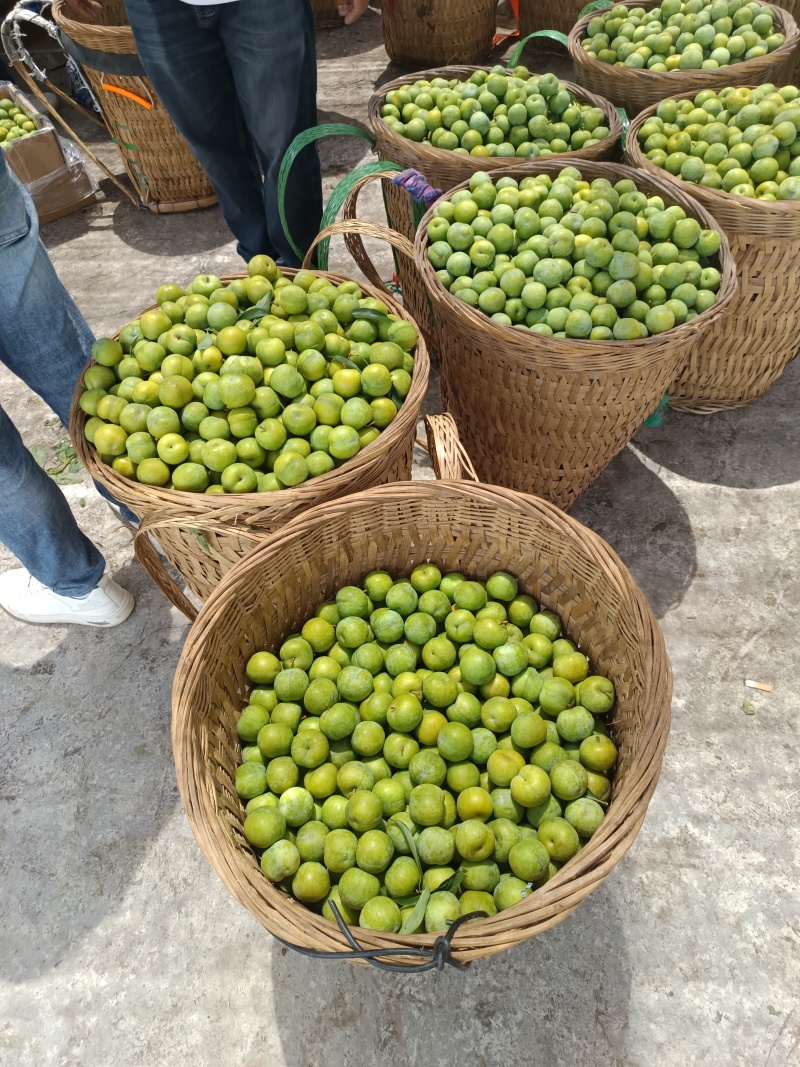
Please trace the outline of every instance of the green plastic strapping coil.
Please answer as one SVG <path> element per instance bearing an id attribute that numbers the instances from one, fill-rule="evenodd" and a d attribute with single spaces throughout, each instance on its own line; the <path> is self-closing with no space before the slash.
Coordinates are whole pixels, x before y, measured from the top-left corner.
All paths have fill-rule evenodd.
<path id="1" fill-rule="evenodd" d="M 527 42 L 534 38 L 545 37 L 556 41 L 566 47 L 567 43 L 567 36 L 559 31 L 553 30 L 541 30 L 533 33 L 521 40 L 512 53 L 508 61 L 508 66 L 512 68 L 518 65 L 522 53 Z"/>
<path id="2" fill-rule="evenodd" d="M 291 247 L 301 262 L 304 254 L 297 246 L 288 230 L 285 208 L 285 196 L 292 165 L 301 151 L 318 140 L 328 136 L 356 136 L 366 140 L 373 148 L 375 142 L 370 133 L 364 129 L 349 124 L 333 123 L 312 127 L 298 135 L 289 146 L 282 160 L 278 180 L 278 209 L 284 233 Z"/>
<path id="3" fill-rule="evenodd" d="M 387 161 L 374 161 L 359 166 L 347 175 L 336 185 L 331 194 L 321 220 L 320 231 L 334 222 L 347 197 L 359 180 L 365 176 L 377 173 L 397 171 L 403 169 L 400 165 Z M 316 252 L 317 265 L 320 270 L 327 270 L 330 238 L 327 238 L 317 245 Z"/>
<path id="4" fill-rule="evenodd" d="M 627 135 L 630 123 L 629 118 L 625 109 L 621 107 L 617 107 L 617 110 L 621 119 L 622 125 L 622 129 L 620 139 L 620 143 L 623 151 L 625 151 Z"/>
<path id="5" fill-rule="evenodd" d="M 592 2 L 585 6 L 580 13 L 579 19 L 595 11 L 601 10 L 613 6 L 610 0 L 592 0 Z"/>
<path id="6" fill-rule="evenodd" d="M 666 414 L 669 402 L 668 394 L 665 394 L 654 411 L 645 421 L 644 425 L 648 427 L 655 427 L 661 424 Z"/>

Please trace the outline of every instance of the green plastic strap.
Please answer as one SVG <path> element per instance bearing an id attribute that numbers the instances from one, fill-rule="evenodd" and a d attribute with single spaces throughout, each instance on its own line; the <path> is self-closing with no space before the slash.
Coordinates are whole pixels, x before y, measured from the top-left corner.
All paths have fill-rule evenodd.
<path id="1" fill-rule="evenodd" d="M 567 36 L 559 31 L 551 30 L 543 30 L 532 33 L 519 42 L 508 61 L 508 66 L 512 68 L 518 65 L 522 53 L 527 42 L 534 38 L 545 37 L 556 41 L 566 47 L 567 43 Z"/>
<path id="2" fill-rule="evenodd" d="M 328 136 L 357 136 L 369 142 L 370 146 L 374 147 L 374 139 L 368 131 L 350 124 L 334 123 L 312 127 L 304 131 L 295 138 L 288 148 L 281 163 L 278 180 L 278 210 L 285 236 L 300 262 L 304 258 L 304 254 L 295 243 L 288 229 L 285 208 L 285 196 L 291 167 L 301 151 L 318 140 Z"/>
<path id="3" fill-rule="evenodd" d="M 644 425 L 648 427 L 654 427 L 658 426 L 662 423 L 668 407 L 669 401 L 669 395 L 665 394 L 654 411 L 645 421 Z"/>
<path id="4" fill-rule="evenodd" d="M 620 140 L 621 146 L 624 152 L 626 146 L 626 142 L 630 121 L 625 109 L 621 107 L 616 107 L 622 123 L 622 130 Z"/>
<path id="5" fill-rule="evenodd" d="M 374 161 L 359 166 L 341 180 L 332 191 L 321 220 L 320 231 L 334 222 L 339 211 L 355 185 L 364 177 L 376 173 L 398 171 L 404 169 L 400 165 L 387 161 Z M 325 238 L 317 247 L 316 251 L 317 265 L 320 270 L 327 270 L 330 238 Z"/>
<path id="6" fill-rule="evenodd" d="M 608 0 L 592 0 L 592 2 L 588 4 L 583 8 L 578 17 L 579 19 L 595 11 L 612 7 L 614 5 Z"/>

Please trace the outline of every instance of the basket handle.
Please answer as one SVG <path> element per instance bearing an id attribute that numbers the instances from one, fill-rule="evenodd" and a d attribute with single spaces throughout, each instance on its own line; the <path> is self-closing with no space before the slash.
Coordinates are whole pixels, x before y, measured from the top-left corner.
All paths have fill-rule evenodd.
<path id="1" fill-rule="evenodd" d="M 375 141 L 369 132 L 355 125 L 339 123 L 330 123 L 311 127 L 297 135 L 286 150 L 279 171 L 277 192 L 279 217 L 286 238 L 299 260 L 303 260 L 303 253 L 295 243 L 288 229 L 285 207 L 285 199 L 291 167 L 298 156 L 306 147 L 327 136 L 357 136 L 367 141 L 374 149 Z"/>
<path id="2" fill-rule="evenodd" d="M 534 38 L 545 37 L 556 41 L 566 47 L 567 43 L 567 35 L 555 30 L 540 30 L 530 34 L 520 41 L 509 58 L 508 63 L 509 68 L 517 66 L 525 46 L 527 42 Z"/>
<path id="3" fill-rule="evenodd" d="M 413 246 L 407 238 L 388 227 L 364 220 L 356 219 L 343 219 L 342 221 L 333 223 L 317 235 L 307 253 L 303 265 L 307 269 L 311 262 L 313 250 L 318 243 L 337 234 L 345 235 L 347 246 L 366 276 L 378 286 L 386 291 L 394 301 L 395 295 L 382 280 L 360 241 L 356 242 L 355 237 L 366 236 L 378 238 L 386 241 L 413 261 Z M 348 235 L 352 237 L 352 241 L 347 240 Z"/>
<path id="4" fill-rule="evenodd" d="M 588 3 L 581 11 L 578 17 L 580 19 L 595 11 L 604 9 L 613 6 L 611 0 L 592 0 L 592 2 Z"/>
<path id="5" fill-rule="evenodd" d="M 451 414 L 444 413 L 440 415 L 425 416 L 425 423 L 427 438 L 427 448 L 437 480 L 468 480 L 478 482 L 479 479 L 469 456 L 460 439 L 456 422 Z M 417 441 L 424 448 L 423 442 Z"/>
<path id="6" fill-rule="evenodd" d="M 197 610 L 166 569 L 149 535 L 151 530 L 160 524 L 156 522 L 149 522 L 145 520 L 141 524 L 134 537 L 134 552 L 139 562 L 168 600 L 193 623 L 197 615 Z"/>

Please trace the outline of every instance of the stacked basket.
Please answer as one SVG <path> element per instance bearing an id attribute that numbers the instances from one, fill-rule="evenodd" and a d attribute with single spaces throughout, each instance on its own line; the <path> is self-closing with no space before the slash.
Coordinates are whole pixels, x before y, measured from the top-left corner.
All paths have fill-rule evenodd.
<path id="1" fill-rule="evenodd" d="M 491 47 L 496 25 L 496 0 L 384 0 L 381 8 L 385 47 L 390 59 L 397 64 L 414 68 L 458 62 L 466 63 L 477 62 L 485 58 Z"/>

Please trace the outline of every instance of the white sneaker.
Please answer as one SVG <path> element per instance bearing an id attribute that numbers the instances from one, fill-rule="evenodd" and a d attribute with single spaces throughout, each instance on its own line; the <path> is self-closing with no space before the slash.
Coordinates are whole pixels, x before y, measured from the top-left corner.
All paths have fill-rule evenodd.
<path id="1" fill-rule="evenodd" d="M 102 627 L 112 627 L 124 622 L 132 612 L 135 604 L 134 597 L 105 574 L 97 587 L 84 599 L 59 595 L 39 582 L 24 569 L 15 569 L 0 575 L 0 606 L 11 615 L 25 622 L 37 624 L 73 624 Z"/>

